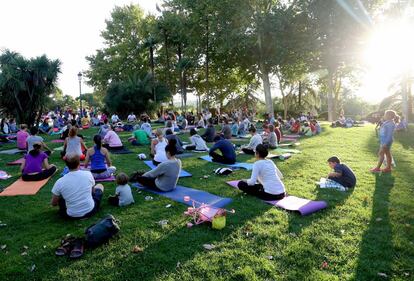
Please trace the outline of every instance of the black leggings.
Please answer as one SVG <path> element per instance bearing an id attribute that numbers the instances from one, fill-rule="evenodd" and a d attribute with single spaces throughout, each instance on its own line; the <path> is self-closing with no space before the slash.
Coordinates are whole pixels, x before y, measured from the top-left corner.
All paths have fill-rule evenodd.
<path id="1" fill-rule="evenodd" d="M 246 154 L 250 155 L 254 155 L 255 153 L 253 149 L 247 148 L 242 148 L 242 151 Z"/>
<path id="2" fill-rule="evenodd" d="M 138 176 L 140 177 L 137 177 L 137 182 L 143 186 L 154 190 L 161 191 L 158 187 L 157 187 L 155 182 L 156 178 L 146 177 L 142 176 Z"/>
<path id="3" fill-rule="evenodd" d="M 343 177 L 329 177 L 327 178 L 338 183 L 345 187 L 350 188 L 354 187 L 349 183 L 348 179 L 342 176 Z"/>
<path id="4" fill-rule="evenodd" d="M 250 186 L 244 181 L 240 181 L 238 184 L 238 188 L 244 192 L 250 195 L 252 195 L 258 197 L 258 198 L 266 201 L 279 200 L 283 199 L 286 195 L 286 193 L 276 194 L 277 195 L 266 193 L 264 190 L 262 185 L 260 184 L 256 184 L 252 186 Z"/>
<path id="5" fill-rule="evenodd" d="M 30 174 L 32 175 L 26 174 L 22 174 L 22 180 L 25 181 L 40 181 L 48 178 L 53 175 L 56 171 L 57 167 L 53 166 L 48 169 L 43 170 L 43 171 L 36 174 Z"/>
<path id="6" fill-rule="evenodd" d="M 211 152 L 208 154 L 212 157 L 212 161 L 224 164 L 233 164 L 235 163 L 235 159 L 229 159 L 224 156 L 221 155 L 215 152 Z"/>

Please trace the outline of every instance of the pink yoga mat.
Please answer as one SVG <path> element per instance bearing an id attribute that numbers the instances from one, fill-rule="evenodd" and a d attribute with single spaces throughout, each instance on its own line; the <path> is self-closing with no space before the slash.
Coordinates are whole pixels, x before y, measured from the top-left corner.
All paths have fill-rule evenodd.
<path id="1" fill-rule="evenodd" d="M 59 139 L 55 139 L 50 142 L 54 143 L 64 143 L 64 140 Z"/>
<path id="2" fill-rule="evenodd" d="M 286 210 L 293 211 L 297 211 L 303 216 L 308 215 L 323 209 L 329 205 L 324 201 L 314 201 L 294 196 L 288 196 L 280 200 L 270 201 L 263 201 L 267 203 Z M 226 183 L 233 187 L 237 189 L 237 185 L 239 181 L 239 179 L 234 181 L 230 181 Z"/>
<path id="3" fill-rule="evenodd" d="M 8 162 L 7 165 L 12 165 L 10 166 L 15 165 L 21 165 L 24 159 L 25 158 L 21 158 L 14 161 L 10 162 Z"/>
<path id="4" fill-rule="evenodd" d="M 95 182 L 108 182 L 115 181 L 115 177 L 113 176 L 112 176 L 108 178 L 96 179 L 95 178 Z"/>

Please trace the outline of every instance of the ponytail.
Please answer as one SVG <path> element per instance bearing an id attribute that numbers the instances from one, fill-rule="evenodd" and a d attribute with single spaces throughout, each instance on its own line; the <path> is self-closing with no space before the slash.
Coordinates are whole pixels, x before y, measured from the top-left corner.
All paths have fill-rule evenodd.
<path id="1" fill-rule="evenodd" d="M 28 153 L 32 156 L 35 157 L 39 155 L 41 151 L 41 144 L 37 143 L 36 142 L 33 146 L 33 149 Z"/>
<path id="2" fill-rule="evenodd" d="M 96 145 L 97 150 L 100 150 L 102 146 L 102 137 L 99 135 L 95 135 L 93 139 L 93 140 Z"/>

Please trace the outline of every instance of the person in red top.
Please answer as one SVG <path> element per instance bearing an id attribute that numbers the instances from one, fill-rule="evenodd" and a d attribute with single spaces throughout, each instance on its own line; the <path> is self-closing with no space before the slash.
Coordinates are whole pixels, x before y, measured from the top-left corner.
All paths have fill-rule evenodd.
<path id="1" fill-rule="evenodd" d="M 291 130 L 290 128 L 291 133 L 299 133 L 301 131 L 301 127 L 299 119 L 298 121 L 297 119 L 293 125 L 292 124 Z"/>
<path id="2" fill-rule="evenodd" d="M 278 121 L 277 122 L 276 120 L 275 125 L 274 131 L 277 137 L 277 142 L 280 143 L 282 135 L 280 128 L 280 125 Z"/>
<path id="3" fill-rule="evenodd" d="M 316 135 L 317 133 L 316 127 L 314 123 L 312 122 L 310 122 L 309 125 L 313 135 Z"/>
<path id="4" fill-rule="evenodd" d="M 27 150 L 27 145 L 26 141 L 29 136 L 29 133 L 27 132 L 28 128 L 26 124 L 21 124 L 20 129 L 17 133 L 17 148 L 20 150 Z"/>

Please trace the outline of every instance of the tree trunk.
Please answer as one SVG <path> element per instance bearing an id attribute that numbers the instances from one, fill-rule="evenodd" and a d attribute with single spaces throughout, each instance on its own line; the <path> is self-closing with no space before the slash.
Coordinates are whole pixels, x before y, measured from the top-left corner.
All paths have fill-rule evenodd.
<path id="1" fill-rule="evenodd" d="M 209 78 L 209 25 L 208 16 L 206 19 L 206 55 L 205 66 L 206 84 L 207 106 L 209 109 L 210 105 L 210 97 Z"/>
<path id="2" fill-rule="evenodd" d="M 155 85 L 155 72 L 154 67 L 155 69 L 154 56 L 154 52 L 153 45 L 151 45 L 150 48 L 150 56 L 151 72 L 152 78 L 151 76 L 152 88 L 152 92 L 154 100 L 154 102 L 156 102 Z"/>
<path id="3" fill-rule="evenodd" d="M 302 103 L 302 83 L 303 82 L 299 81 L 298 92 L 298 103 L 299 109 L 301 109 Z"/>
<path id="4" fill-rule="evenodd" d="M 406 75 L 405 75 L 402 82 L 402 110 L 403 116 L 406 118 L 407 122 L 409 117 L 410 119 L 409 102 L 409 83 L 407 78 Z"/>
<path id="5" fill-rule="evenodd" d="M 182 103 L 181 106 L 181 110 L 184 111 L 184 83 L 183 72 L 184 72 L 180 67 L 179 71 L 180 79 L 180 91 Z M 182 58 L 182 51 L 181 44 L 178 44 L 177 54 L 178 56 L 178 62 L 181 62 Z"/>
<path id="6" fill-rule="evenodd" d="M 274 113 L 273 104 L 271 93 L 271 89 L 270 85 L 269 74 L 265 68 L 263 67 L 262 66 L 261 73 L 265 96 L 266 109 L 267 113 Z"/>
<path id="7" fill-rule="evenodd" d="M 334 89 L 333 80 L 333 74 L 331 69 L 328 69 L 328 98 L 327 96 L 328 102 L 328 120 L 329 122 L 333 122 L 335 117 L 334 112 L 334 106 L 333 93 Z"/>

